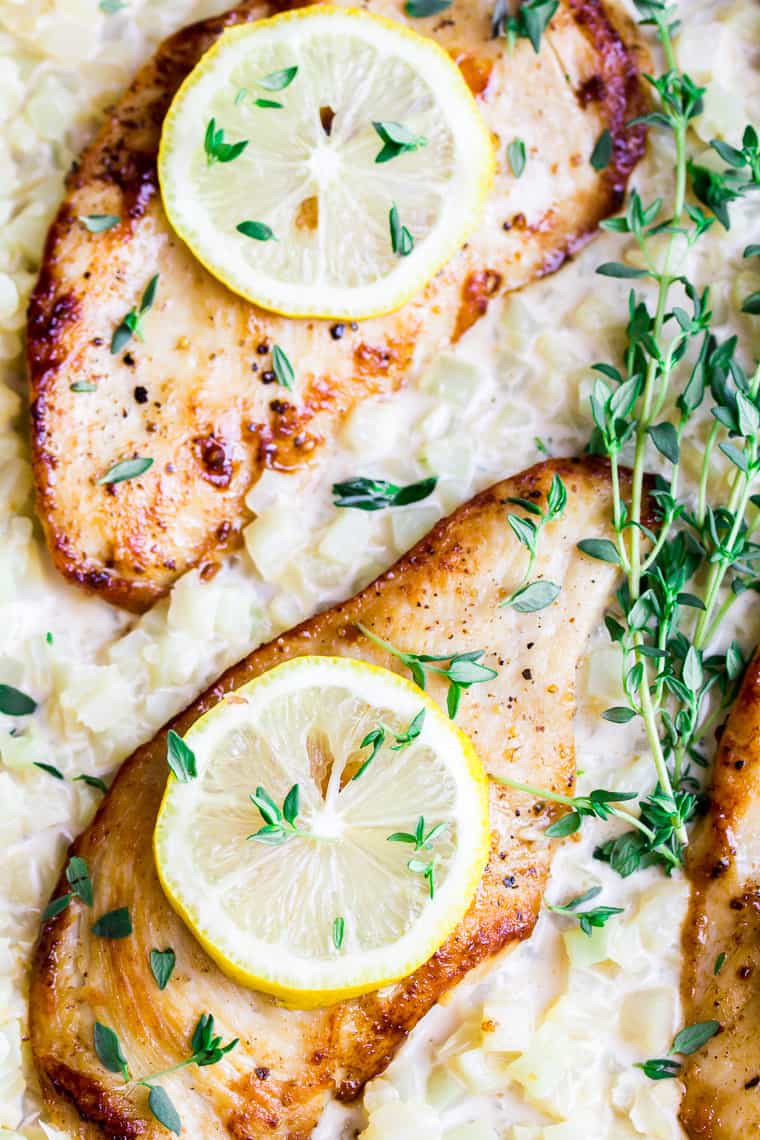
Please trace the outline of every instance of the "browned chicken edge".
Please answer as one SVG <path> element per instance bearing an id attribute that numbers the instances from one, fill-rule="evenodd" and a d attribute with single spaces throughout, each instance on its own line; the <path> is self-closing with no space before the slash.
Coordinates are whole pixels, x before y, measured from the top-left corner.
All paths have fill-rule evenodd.
<path id="1" fill-rule="evenodd" d="M 86 558 L 56 522 L 53 504 L 56 460 L 46 448 L 46 400 L 53 399 L 56 374 L 66 364 L 62 346 L 67 328 L 80 317 L 78 299 L 71 293 L 59 292 L 56 269 L 60 249 L 74 220 L 67 198 L 97 170 L 99 178 L 110 178 L 122 191 L 126 206 L 122 240 L 129 242 L 150 201 L 158 192 L 155 152 L 105 148 L 106 137 L 119 121 L 121 103 L 73 168 L 67 180 L 67 194 L 48 233 L 42 267 L 28 310 L 27 353 L 30 381 L 33 465 L 38 511 L 56 569 L 72 582 L 99 594 L 113 604 L 141 613 L 167 592 L 166 584 L 122 576 L 105 565 Z M 568 0 L 574 20 L 594 48 L 599 60 L 599 71 L 576 93 L 582 105 L 598 104 L 613 141 L 612 159 L 601 177 L 607 192 L 598 195 L 598 209 L 590 225 L 546 260 L 541 275 L 553 273 L 588 241 L 599 221 L 620 207 L 629 175 L 644 153 L 645 131 L 641 124 L 627 129 L 626 124 L 649 107 L 640 75 L 645 53 L 636 39 L 634 26 L 618 11 L 611 12 L 600 0 Z M 133 81 L 130 92 L 151 84 L 159 88 L 151 113 L 160 123 L 179 84 L 197 62 L 200 47 L 205 51 L 224 28 L 251 17 L 245 7 L 188 27 L 166 40 Z M 193 564 L 210 566 L 239 542 L 241 527 L 234 528 Z M 298 6 L 283 0 L 273 0 L 272 12 Z M 489 299 L 477 298 L 475 319 L 485 311 Z"/>

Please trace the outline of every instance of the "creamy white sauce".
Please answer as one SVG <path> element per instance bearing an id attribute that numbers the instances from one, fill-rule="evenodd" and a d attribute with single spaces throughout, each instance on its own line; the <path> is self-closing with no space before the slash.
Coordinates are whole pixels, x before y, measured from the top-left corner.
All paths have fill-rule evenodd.
<path id="1" fill-rule="evenodd" d="M 53 572 L 32 516 L 23 406 L 13 393 L 25 390 L 19 352 L 24 308 L 64 171 L 97 120 L 100 107 L 121 90 L 159 37 L 221 4 L 135 0 L 119 17 L 96 16 L 93 0 L 0 0 L 0 368 L 7 388 L 0 387 L 0 678 L 45 700 L 42 713 L 21 737 L 9 736 L 14 723 L 0 717 L 0 837 L 5 855 L 0 918 L 0 1127 L 40 1140 L 36 1087 L 25 1039 L 26 972 L 38 922 L 70 839 L 86 825 L 99 797 L 80 783 L 60 783 L 31 766 L 34 759 L 56 764 L 66 775 L 107 773 L 222 669 L 275 632 L 352 592 L 389 564 L 439 517 L 483 487 L 540 459 L 536 436 L 556 455 L 577 453 L 591 429 L 587 403 L 590 363 L 619 353 L 627 285 L 594 277 L 594 265 L 618 256 L 625 242 L 605 235 L 559 274 L 500 304 L 417 384 L 387 404 L 367 403 L 351 417 L 335 450 L 317 471 L 290 477 L 267 474 L 249 498 L 259 517 L 242 552 L 208 585 L 189 574 L 153 612 L 137 621 L 68 587 Z M 544 912 L 530 941 L 466 982 L 419 1025 L 386 1074 L 368 1088 L 365 1108 L 330 1108 L 317 1133 L 318 1140 L 337 1140 L 370 1122 L 366 1140 L 539 1140 L 677 1138 L 678 1082 L 649 1083 L 632 1063 L 666 1049 L 680 1023 L 678 931 L 687 891 L 681 875 L 668 880 L 652 870 L 623 881 L 592 857 L 594 845 L 611 827 L 594 822 L 557 854 L 547 898 L 562 902 L 597 882 L 604 887 L 598 902 L 626 909 L 589 941 L 561 917 Z M 689 2 L 679 52 L 697 81 L 711 83 L 699 138 L 724 136 L 735 142 L 743 122 L 760 117 L 760 16 L 753 0 Z M 580 670 L 577 748 L 581 791 L 597 786 L 649 788 L 654 776 L 638 728 L 605 725 L 598 714 L 618 699 L 615 654 L 601 630 Z M 718 327 L 738 331 L 748 353 L 752 326 L 737 313 L 743 297 L 759 287 L 757 270 L 740 259 L 743 247 L 758 236 L 758 199 L 736 210 L 730 234 L 715 228 L 690 257 L 689 271 L 698 281 L 711 283 Z M 328 491 L 333 480 L 362 473 L 404 482 L 432 470 L 442 476 L 435 497 L 401 514 L 335 514 Z M 667 145 L 656 138 L 636 180 L 646 198 L 668 191 L 671 158 Z M 745 605 L 733 624 L 745 646 L 756 640 L 758 620 Z M 699 467 L 701 428 L 696 425 L 684 448 L 686 473 L 693 479 Z M 515 1049 L 483 1050 L 502 1024 L 487 1015 L 499 1006 Z"/>

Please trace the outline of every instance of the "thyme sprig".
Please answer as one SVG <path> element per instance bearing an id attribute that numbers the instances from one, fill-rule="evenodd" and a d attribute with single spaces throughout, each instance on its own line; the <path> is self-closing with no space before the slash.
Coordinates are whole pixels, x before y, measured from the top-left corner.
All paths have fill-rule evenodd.
<path id="1" fill-rule="evenodd" d="M 600 929 L 605 926 L 609 919 L 624 912 L 624 908 L 617 907 L 601 906 L 594 907 L 587 910 L 578 910 L 582 905 L 601 894 L 602 886 L 595 886 L 562 904 L 545 904 L 547 910 L 577 920 L 581 931 L 591 938 L 594 929 Z"/>
<path id="2" fill-rule="evenodd" d="M 435 870 L 436 858 L 434 854 L 427 855 L 435 842 L 448 828 L 448 823 L 444 822 L 435 825 L 426 831 L 426 825 L 424 815 L 419 815 L 414 833 L 408 832 L 396 832 L 387 837 L 388 842 L 404 843 L 412 845 L 415 852 L 422 852 L 424 857 L 413 857 L 407 861 L 407 868 L 414 873 L 423 875 L 428 885 L 428 891 L 431 901 L 435 895 Z"/>
<path id="3" fill-rule="evenodd" d="M 419 737 L 423 729 L 426 713 L 423 707 L 412 719 L 407 726 L 401 733 L 397 733 L 387 725 L 381 722 L 364 736 L 360 744 L 360 749 L 371 748 L 370 755 L 361 765 L 352 778 L 354 780 L 360 778 L 373 762 L 388 737 L 392 737 L 395 741 L 390 746 L 391 751 L 400 751 L 409 746 L 413 741 Z"/>
<path id="4" fill-rule="evenodd" d="M 385 649 L 400 660 L 409 670 L 415 683 L 423 691 L 426 687 L 427 675 L 431 673 L 442 676 L 448 681 L 447 708 L 450 719 L 455 719 L 460 704 L 462 693 L 474 685 L 493 679 L 498 675 L 497 671 L 480 663 L 485 651 L 479 650 L 456 654 L 441 655 L 421 654 L 401 650 L 373 633 L 358 621 L 357 626 L 363 634 L 380 647 Z"/>
<path id="5" fill-rule="evenodd" d="M 710 171 L 690 160 L 687 131 L 702 111 L 705 89 L 677 67 L 673 44 L 677 24 L 675 8 L 658 0 L 636 0 L 641 23 L 654 28 L 666 62 L 662 75 L 647 76 L 657 107 L 636 121 L 671 135 L 674 149 L 673 200 L 646 200 L 633 189 L 621 215 L 602 224 L 606 230 L 632 237 L 639 251 L 638 266 L 612 260 L 597 267 L 602 276 L 642 281 L 654 289 L 654 298 L 631 288 L 623 359 L 593 365 L 596 376 L 590 400 L 594 429 L 588 450 L 606 457 L 611 465 L 613 539 L 585 539 L 578 544 L 584 554 L 619 566 L 624 578 L 606 623 L 611 639 L 621 647 L 624 702 L 603 714 L 613 724 L 641 720 L 655 767 L 654 790 L 638 797 L 637 812 L 617 808 L 610 814 L 630 816 L 631 830 L 598 846 L 595 854 L 624 875 L 655 862 L 669 869 L 682 863 L 688 824 L 699 808 L 692 766 L 706 764 L 701 743 L 734 699 L 746 660 L 736 641 L 718 651 L 715 641 L 724 619 L 743 592 L 760 589 L 760 545 L 754 539 L 760 507 L 760 361 L 748 372 L 740 360 L 736 336 L 721 342 L 713 331 L 710 292 L 676 270 L 680 255 L 694 246 L 717 221 L 728 229 L 730 205 L 760 185 L 760 153 L 756 128 L 747 126 L 738 147 L 717 139 L 710 144 L 726 168 Z M 686 496 L 681 489 L 683 444 L 688 430 L 706 410 L 710 414 L 696 496 Z M 571 813 L 552 827 L 570 829 L 590 812 L 571 799 Z M 654 454 L 668 474 L 652 480 L 645 474 Z M 624 459 L 632 468 L 630 483 L 624 490 L 620 469 Z M 731 465 L 730 487 L 724 491 L 722 457 Z"/>
<path id="6" fill-rule="evenodd" d="M 553 603 L 561 592 L 561 586 L 549 580 L 541 578 L 531 581 L 531 575 L 537 558 L 539 538 L 545 526 L 561 516 L 567 503 L 567 493 L 561 476 L 554 474 L 544 510 L 533 500 L 521 498 L 511 498 L 507 500 L 510 504 L 518 506 L 527 513 L 527 517 L 510 513 L 507 520 L 514 536 L 528 550 L 528 561 L 518 586 L 499 604 L 503 607 L 510 607 L 521 613 L 535 612 Z"/>

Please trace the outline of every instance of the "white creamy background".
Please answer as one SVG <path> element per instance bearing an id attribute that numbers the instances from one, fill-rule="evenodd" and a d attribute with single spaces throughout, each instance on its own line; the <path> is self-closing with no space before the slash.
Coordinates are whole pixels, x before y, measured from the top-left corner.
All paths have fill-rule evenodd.
<path id="1" fill-rule="evenodd" d="M 389 402 L 367 401 L 348 419 L 335 452 L 298 477 L 267 473 L 249 497 L 256 515 L 242 551 L 208 584 L 189 574 L 148 614 L 138 620 L 68 586 L 53 573 L 32 508 L 22 343 L 25 308 L 66 170 L 103 115 L 162 36 L 223 6 L 201 0 L 129 0 L 125 11 L 105 16 L 93 0 L 0 0 L 0 680 L 32 694 L 43 706 L 27 727 L 0 716 L 0 1137 L 42 1138 L 34 1079 L 25 1037 L 26 972 L 38 924 L 70 840 L 89 820 L 101 796 L 73 778 L 82 773 L 105 776 L 222 670 L 265 639 L 372 579 L 446 512 L 491 482 L 540 460 L 539 439 L 553 455 L 576 454 L 589 438 L 589 364 L 619 354 L 628 285 L 593 276 L 594 265 L 621 255 L 636 262 L 624 239 L 602 236 L 562 272 L 501 303 L 421 380 Z M 498 966 L 468 982 L 420 1025 L 388 1073 L 368 1087 L 363 1110 L 329 1112 L 318 1134 L 324 1140 L 364 1127 L 370 1140 L 677 1140 L 677 1081 L 649 1082 L 632 1062 L 664 1052 L 678 1026 L 678 926 L 685 907 L 686 884 L 651 870 L 624 881 L 591 857 L 594 845 L 610 826 L 594 823 L 559 849 L 548 897 L 561 902 L 598 882 L 605 889 L 598 902 L 626 908 L 590 939 L 565 919 L 544 912 L 533 937 Z M 679 62 L 710 88 L 695 147 L 718 135 L 736 143 L 746 120 L 760 121 L 760 8 L 755 0 L 689 0 L 681 6 L 686 28 L 678 43 Z M 619 701 L 617 653 L 600 630 L 579 673 L 578 760 L 581 792 L 594 787 L 648 787 L 653 779 L 638 728 L 605 725 L 598 714 Z M 738 332 L 746 360 L 760 353 L 760 321 L 739 314 L 741 299 L 760 287 L 757 266 L 741 260 L 741 249 L 760 232 L 760 197 L 735 209 L 729 234 L 716 225 L 688 259 L 690 276 L 710 285 L 718 327 Z M 441 476 L 435 496 L 415 507 L 375 514 L 333 509 L 331 482 L 362 473 L 404 482 L 431 472 Z M 646 200 L 669 190 L 671 155 L 667 141 L 656 135 L 636 180 Z M 745 648 L 757 641 L 760 624 L 747 606 L 736 623 Z M 699 469 L 700 423 L 683 449 L 687 475 Z M 56 765 L 67 778 L 63 783 L 32 766 L 35 760 Z"/>

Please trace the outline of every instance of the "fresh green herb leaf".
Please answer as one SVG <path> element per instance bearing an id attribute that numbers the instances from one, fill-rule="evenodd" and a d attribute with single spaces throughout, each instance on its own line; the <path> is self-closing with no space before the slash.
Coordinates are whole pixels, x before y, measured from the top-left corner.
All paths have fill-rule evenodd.
<path id="1" fill-rule="evenodd" d="M 424 136 L 416 135 L 403 124 L 395 121 L 373 121 L 372 125 L 383 144 L 375 159 L 375 163 L 385 163 L 405 153 L 410 153 L 426 146 L 428 141 Z"/>
<path id="2" fill-rule="evenodd" d="M 426 832 L 425 816 L 419 815 L 414 833 L 396 832 L 387 837 L 387 841 L 412 845 L 415 851 L 429 851 L 435 842 L 448 828 L 448 823 L 439 823 Z M 431 901 L 435 895 L 435 855 L 427 859 L 413 858 L 407 861 L 407 868 L 414 873 L 422 875 L 428 884 L 428 891 Z"/>
<path id="3" fill-rule="evenodd" d="M 630 722 L 637 715 L 635 711 L 629 707 L 625 706 L 616 706 L 607 709 L 602 714 L 603 719 L 609 722 L 619 724 L 625 724 Z"/>
<path id="4" fill-rule="evenodd" d="M 215 118 L 211 118 L 207 125 L 204 136 L 204 147 L 207 163 L 210 166 L 217 162 L 224 164 L 234 161 L 243 153 L 249 144 L 249 140 L 241 140 L 232 144 L 225 142 L 225 133 L 223 128 L 217 128 Z"/>
<path id="5" fill-rule="evenodd" d="M 459 654 L 443 655 L 418 654 L 402 651 L 373 633 L 360 623 L 356 625 L 365 636 L 403 662 L 410 671 L 415 684 L 424 691 L 428 672 L 439 675 L 448 680 L 447 706 L 450 718 L 455 719 L 462 693 L 474 684 L 487 682 L 498 675 L 496 671 L 479 663 L 485 650 L 477 650 Z"/>
<path id="6" fill-rule="evenodd" d="M 332 938 L 335 949 L 340 950 L 343 944 L 345 929 L 345 921 L 343 916 L 339 916 L 334 919 L 332 930 Z"/>
<path id="7" fill-rule="evenodd" d="M 540 611 L 553 603 L 561 593 L 561 587 L 555 583 L 545 579 L 539 579 L 521 587 L 512 594 L 508 600 L 499 604 L 503 606 L 509 606 L 519 613 L 528 613 Z"/>
<path id="8" fill-rule="evenodd" d="M 608 262 L 600 265 L 596 268 L 596 273 L 600 275 L 615 278 L 630 279 L 643 278 L 648 276 L 648 271 L 644 269 L 640 269 L 629 266 L 619 262 Z"/>
<path id="9" fill-rule="evenodd" d="M 515 178 L 519 179 L 524 171 L 527 159 L 526 148 L 524 141 L 520 138 L 516 138 L 508 145 L 507 152 L 508 160 L 513 174 Z"/>
<path id="10" fill-rule="evenodd" d="M 726 952 L 720 952 L 717 956 L 714 964 L 713 973 L 714 976 L 718 976 L 721 972 L 727 958 Z"/>
<path id="11" fill-rule="evenodd" d="M 99 10 L 106 14 L 115 14 L 127 7 L 126 0 L 99 0 L 98 6 Z"/>
<path id="12" fill-rule="evenodd" d="M 274 345 L 272 352 L 272 359 L 273 369 L 280 385 L 291 391 L 295 381 L 295 371 L 288 357 L 284 351 L 279 345 Z"/>
<path id="13" fill-rule="evenodd" d="M 414 239 L 407 226 L 402 226 L 397 206 L 394 201 L 389 212 L 389 223 L 392 252 L 400 256 L 408 256 L 414 249 Z"/>
<path id="14" fill-rule="evenodd" d="M 298 72 L 298 66 L 292 66 L 287 68 L 275 71 L 268 74 L 257 81 L 258 86 L 271 91 L 280 91 L 286 89 L 294 80 Z"/>
<path id="15" fill-rule="evenodd" d="M 109 1072 L 121 1074 L 125 1082 L 130 1080 L 130 1076 L 127 1062 L 117 1035 L 114 1030 L 97 1021 L 94 1026 L 93 1035 L 95 1051 L 100 1061 Z"/>
<path id="16" fill-rule="evenodd" d="M 382 726 L 378 726 L 365 735 L 360 744 L 361 749 L 369 747 L 371 751 L 369 756 L 361 765 L 352 778 L 354 780 L 360 778 L 375 759 L 379 752 L 385 740 L 385 731 Z"/>
<path id="17" fill-rule="evenodd" d="M 197 762 L 194 752 L 181 736 L 173 730 L 170 729 L 167 735 L 167 762 L 170 769 L 177 780 L 182 783 L 187 783 L 197 777 Z"/>
<path id="18" fill-rule="evenodd" d="M 77 393 L 89 393 L 97 391 L 97 385 L 91 382 L 85 381 L 76 381 L 70 385 L 70 391 Z"/>
<path id="19" fill-rule="evenodd" d="M 65 778 L 62 772 L 58 768 L 53 765 L 42 762 L 33 762 L 33 766 L 34 766 L 59 780 L 64 780 Z"/>
<path id="20" fill-rule="evenodd" d="M 74 894 L 87 906 L 91 907 L 93 903 L 93 889 L 87 862 L 84 858 L 77 856 L 71 856 L 66 871 L 66 878 Z"/>
<path id="21" fill-rule="evenodd" d="M 51 900 L 44 909 L 41 916 L 41 921 L 45 922 L 63 912 L 69 905 L 74 896 L 72 891 Z"/>
<path id="22" fill-rule="evenodd" d="M 133 459 L 121 461 L 112 466 L 107 472 L 96 480 L 97 485 L 112 485 L 137 478 L 151 468 L 154 462 L 153 458 L 137 457 Z"/>
<path id="23" fill-rule="evenodd" d="M 452 0 L 406 0 L 404 9 L 407 15 L 412 18 L 426 18 L 440 13 L 446 10 L 451 6 Z"/>
<path id="24" fill-rule="evenodd" d="M 74 776 L 74 781 L 80 781 L 97 790 L 105 794 L 108 790 L 106 783 L 101 778 L 86 774 L 81 774 L 75 777 Z"/>
<path id="25" fill-rule="evenodd" d="M 616 565 L 620 564 L 619 554 L 617 548 L 613 542 L 607 539 L 583 539 L 577 545 L 578 549 L 589 556 L 596 559 Z"/>
<path id="26" fill-rule="evenodd" d="M 686 1027 L 679 1032 L 674 1039 L 671 1051 L 676 1054 L 691 1055 L 697 1051 L 720 1030 L 720 1022 L 713 1020 L 709 1020 Z"/>
<path id="27" fill-rule="evenodd" d="M 99 937 L 110 939 L 120 939 L 131 935 L 133 928 L 129 910 L 126 906 L 104 913 L 91 927 L 92 932 Z"/>
<path id="28" fill-rule="evenodd" d="M 636 1063 L 634 1067 L 640 1068 L 650 1080 L 655 1080 L 669 1079 L 677 1077 L 681 1069 L 681 1063 L 673 1059 L 667 1058 L 660 1058 L 644 1061 L 646 1062 Z"/>
<path id="29" fill-rule="evenodd" d="M 343 482 L 333 484 L 334 506 L 341 508 L 352 508 L 367 511 L 375 511 L 392 507 L 403 506 L 418 502 L 428 497 L 434 490 L 438 481 L 436 475 L 402 487 L 384 480 L 377 480 L 366 477 L 359 477 Z"/>
<path id="30" fill-rule="evenodd" d="M 236 226 L 236 230 L 247 237 L 259 241 L 278 240 L 271 227 L 262 222 L 251 220 L 247 220 L 240 223 Z"/>
<path id="31" fill-rule="evenodd" d="M 250 800 L 258 810 L 266 826 L 247 836 L 247 840 L 253 840 L 270 845 L 279 845 L 296 836 L 304 836 L 308 834 L 297 826 L 296 821 L 299 810 L 299 785 L 295 784 L 290 788 L 280 808 L 263 786 L 257 786 L 255 794 L 250 795 Z"/>
<path id="32" fill-rule="evenodd" d="M 256 98 L 254 101 L 254 105 L 260 108 L 267 109 L 282 109 L 284 105 L 281 102 L 264 98 Z"/>
<path id="33" fill-rule="evenodd" d="M 607 168 L 611 160 L 613 153 L 613 141 L 612 136 L 609 130 L 605 129 L 598 138 L 593 149 L 590 159 L 591 166 L 597 171 L 601 171 Z"/>
<path id="34" fill-rule="evenodd" d="M 744 301 L 741 307 L 742 312 L 752 315 L 760 315 L 760 291 L 756 291 L 748 296 Z"/>
<path id="35" fill-rule="evenodd" d="M 110 350 L 113 355 L 119 353 L 134 336 L 143 341 L 143 320 L 154 304 L 160 274 L 155 274 L 148 283 L 142 295 L 141 300 L 137 309 L 130 310 L 115 330 L 111 339 Z"/>
<path id="36" fill-rule="evenodd" d="M 149 959 L 151 972 L 157 984 L 159 989 L 163 991 L 166 987 L 170 979 L 176 964 L 176 954 L 172 948 L 167 948 L 163 950 L 154 949 L 150 951 Z"/>
<path id="37" fill-rule="evenodd" d="M 17 717 L 29 715 L 37 709 L 37 702 L 32 698 L 18 689 L 8 684 L 0 684 L 0 713 L 8 716 Z"/>
<path id="38" fill-rule="evenodd" d="M 79 216 L 79 220 L 91 234 L 99 234 L 107 231 L 120 224 L 121 220 L 120 216 L 108 214 L 89 214 L 91 215 Z"/>
<path id="39" fill-rule="evenodd" d="M 171 1132 L 180 1135 L 182 1127 L 181 1119 L 174 1105 L 166 1091 L 160 1085 L 151 1085 L 148 1100 L 149 1109 L 156 1120 Z"/>
<path id="40" fill-rule="evenodd" d="M 601 906 L 584 911 L 578 909 L 582 904 L 597 896 L 601 893 L 601 887 L 595 887 L 561 905 L 546 904 L 548 910 L 577 919 L 582 932 L 590 937 L 594 929 L 604 927 L 609 919 L 624 912 L 624 908 L 608 907 Z"/>

